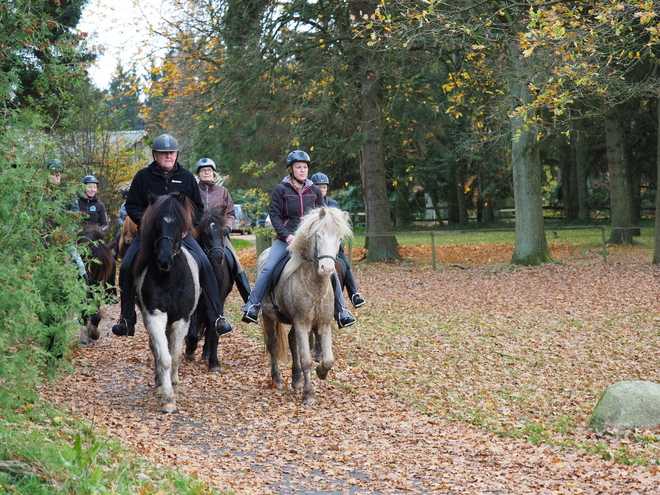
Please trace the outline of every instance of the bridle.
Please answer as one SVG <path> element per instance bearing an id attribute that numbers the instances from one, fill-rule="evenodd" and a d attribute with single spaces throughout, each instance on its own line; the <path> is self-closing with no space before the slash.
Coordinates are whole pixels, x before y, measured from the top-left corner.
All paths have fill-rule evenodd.
<path id="1" fill-rule="evenodd" d="M 335 256 L 329 255 L 319 255 L 318 252 L 317 244 L 317 240 L 315 240 L 314 247 L 314 259 L 311 259 L 306 256 L 302 256 L 306 261 L 313 262 L 317 262 L 324 258 L 330 259 L 336 262 L 337 261 L 336 254 Z"/>
<path id="2" fill-rule="evenodd" d="M 154 246 L 154 251 L 157 251 L 159 245 L 161 241 L 167 240 L 171 242 L 173 246 L 173 252 L 172 256 L 174 257 L 175 256 L 180 252 L 181 248 L 181 239 L 177 240 L 170 236 L 161 236 L 155 241 Z"/>

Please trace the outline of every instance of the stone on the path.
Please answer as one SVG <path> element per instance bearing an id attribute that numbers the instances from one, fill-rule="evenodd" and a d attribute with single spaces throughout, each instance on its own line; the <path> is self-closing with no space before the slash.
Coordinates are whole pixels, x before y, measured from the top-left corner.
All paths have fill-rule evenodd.
<path id="1" fill-rule="evenodd" d="M 654 428 L 660 425 L 660 384 L 647 381 L 622 381 L 612 385 L 605 390 L 600 399 L 589 422 L 589 428 L 596 430 L 602 430 L 609 426 L 622 430 L 634 428 Z"/>

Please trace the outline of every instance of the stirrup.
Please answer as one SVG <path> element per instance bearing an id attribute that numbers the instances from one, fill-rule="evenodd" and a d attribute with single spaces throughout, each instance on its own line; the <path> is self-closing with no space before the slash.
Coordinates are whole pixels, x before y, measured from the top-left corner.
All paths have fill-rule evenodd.
<path id="1" fill-rule="evenodd" d="M 337 316 L 338 328 L 344 328 L 350 326 L 356 323 L 355 317 L 344 307 Z"/>
<path id="2" fill-rule="evenodd" d="M 358 308 L 365 304 L 366 302 L 362 295 L 360 293 L 356 292 L 351 296 L 351 302 L 354 307 L 354 308 Z"/>
<path id="3" fill-rule="evenodd" d="M 241 320 L 246 323 L 258 323 L 258 316 L 260 309 L 260 305 L 250 305 L 246 311 L 244 311 L 244 314 Z"/>
<path id="4" fill-rule="evenodd" d="M 233 331 L 233 329 L 227 318 L 221 315 L 216 319 L 214 324 L 214 328 L 218 336 L 225 335 Z"/>
<path id="5" fill-rule="evenodd" d="M 129 323 L 127 319 L 121 316 L 117 323 L 111 328 L 112 333 L 118 336 L 133 336 L 134 334 L 135 324 Z"/>

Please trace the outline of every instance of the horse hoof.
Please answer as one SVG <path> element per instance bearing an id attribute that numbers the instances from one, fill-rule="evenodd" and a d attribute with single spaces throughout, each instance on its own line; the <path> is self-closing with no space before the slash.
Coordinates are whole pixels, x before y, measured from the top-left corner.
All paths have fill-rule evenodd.
<path id="1" fill-rule="evenodd" d="M 326 379 L 329 371 L 324 369 L 320 366 L 319 365 L 316 369 L 316 373 L 319 379 L 324 380 Z"/>
<path id="2" fill-rule="evenodd" d="M 291 385 L 293 389 L 297 390 L 298 389 L 302 388 L 303 384 L 303 380 L 302 379 L 300 380 L 292 381 Z"/>
<path id="3" fill-rule="evenodd" d="M 303 405 L 308 406 L 314 406 L 316 403 L 316 399 L 313 397 L 306 397 L 308 398 L 303 398 Z"/>
<path id="4" fill-rule="evenodd" d="M 185 360 L 190 362 L 194 361 L 194 354 L 185 354 L 184 357 Z"/>
<path id="5" fill-rule="evenodd" d="M 165 413 L 178 413 L 176 405 L 172 403 L 168 403 L 168 404 L 163 405 L 162 412 Z"/>
<path id="6" fill-rule="evenodd" d="M 209 371 L 212 372 L 220 372 L 221 370 L 221 369 L 220 365 L 210 365 L 209 367 Z"/>
<path id="7" fill-rule="evenodd" d="M 282 388 L 283 385 L 281 381 L 273 380 L 271 380 L 270 384 L 270 388 L 274 389 L 278 389 Z"/>

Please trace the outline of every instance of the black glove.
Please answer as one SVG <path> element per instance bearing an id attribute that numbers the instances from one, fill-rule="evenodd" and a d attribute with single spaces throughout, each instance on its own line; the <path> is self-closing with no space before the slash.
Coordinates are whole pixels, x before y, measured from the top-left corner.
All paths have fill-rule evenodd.
<path id="1" fill-rule="evenodd" d="M 227 226 L 223 226 L 225 227 L 222 227 L 222 231 L 223 235 L 229 237 L 229 236 L 231 232 L 231 228 Z"/>

